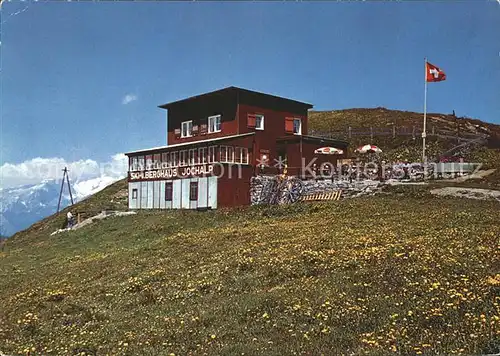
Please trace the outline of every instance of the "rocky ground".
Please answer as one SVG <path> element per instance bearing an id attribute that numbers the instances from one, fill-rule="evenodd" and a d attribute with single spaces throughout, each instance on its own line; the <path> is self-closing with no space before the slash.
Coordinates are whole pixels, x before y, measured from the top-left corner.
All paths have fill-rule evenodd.
<path id="1" fill-rule="evenodd" d="M 464 198 L 485 200 L 488 199 L 496 199 L 500 201 L 500 191 L 496 190 L 484 189 L 476 188 L 454 187 L 444 187 L 430 190 L 431 194 L 442 196 L 450 196 Z"/>

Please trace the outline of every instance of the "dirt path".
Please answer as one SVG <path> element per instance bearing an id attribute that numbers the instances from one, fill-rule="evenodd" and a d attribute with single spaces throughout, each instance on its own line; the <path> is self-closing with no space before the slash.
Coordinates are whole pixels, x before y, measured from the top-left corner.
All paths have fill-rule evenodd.
<path id="1" fill-rule="evenodd" d="M 465 198 L 485 200 L 490 199 L 495 199 L 500 201 L 500 190 L 494 190 L 474 188 L 450 187 L 445 187 L 443 188 L 438 188 L 430 190 L 431 194 L 442 196 L 446 196 L 461 197 Z"/>
<path id="2" fill-rule="evenodd" d="M 439 181 L 441 182 L 461 182 L 473 179 L 481 179 L 485 177 L 490 175 L 496 171 L 496 169 L 491 169 L 487 170 L 481 170 L 475 173 L 452 179 L 445 179 Z"/>

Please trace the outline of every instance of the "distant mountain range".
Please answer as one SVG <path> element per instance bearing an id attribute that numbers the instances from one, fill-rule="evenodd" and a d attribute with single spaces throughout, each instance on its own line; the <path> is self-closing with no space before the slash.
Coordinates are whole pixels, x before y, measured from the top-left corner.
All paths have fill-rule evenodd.
<path id="1" fill-rule="evenodd" d="M 27 185 L 16 187 L 0 189 L 0 236 L 10 236 L 17 232 L 26 228 L 39 220 L 56 213 L 61 185 L 60 180 L 49 180 L 38 184 Z M 120 179 L 106 176 L 75 182 L 71 185 L 73 197 L 75 203 L 101 190 L 110 184 Z M 65 185 L 61 202 L 61 209 L 69 205 L 71 202 L 67 186 Z"/>

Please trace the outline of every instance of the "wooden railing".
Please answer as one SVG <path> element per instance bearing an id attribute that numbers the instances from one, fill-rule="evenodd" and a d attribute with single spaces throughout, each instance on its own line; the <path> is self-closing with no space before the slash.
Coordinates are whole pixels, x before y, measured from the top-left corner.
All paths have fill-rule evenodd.
<path id="1" fill-rule="evenodd" d="M 377 127 L 355 128 L 348 126 L 345 130 L 328 132 L 318 130 L 310 129 L 309 134 L 316 136 L 336 138 L 342 137 L 350 139 L 357 136 L 364 137 L 362 136 L 370 137 L 371 141 L 375 136 L 391 136 L 395 138 L 399 136 L 410 136 L 414 139 L 421 136 L 423 131 L 422 128 L 415 126 L 399 126 L 393 125 L 389 127 Z M 448 130 L 434 127 L 432 124 L 427 131 L 427 136 L 433 136 L 451 138 L 459 140 L 469 140 L 487 137 L 487 135 L 476 133 L 464 132 L 458 128 L 455 130 Z"/>

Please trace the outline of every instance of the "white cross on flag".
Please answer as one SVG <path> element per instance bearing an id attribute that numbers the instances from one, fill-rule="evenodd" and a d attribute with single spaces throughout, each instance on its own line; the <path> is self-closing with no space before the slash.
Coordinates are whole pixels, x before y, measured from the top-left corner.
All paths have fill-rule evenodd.
<path id="1" fill-rule="evenodd" d="M 429 82 L 437 82 L 446 80 L 446 74 L 438 67 L 428 62 L 426 62 L 426 81 Z"/>

